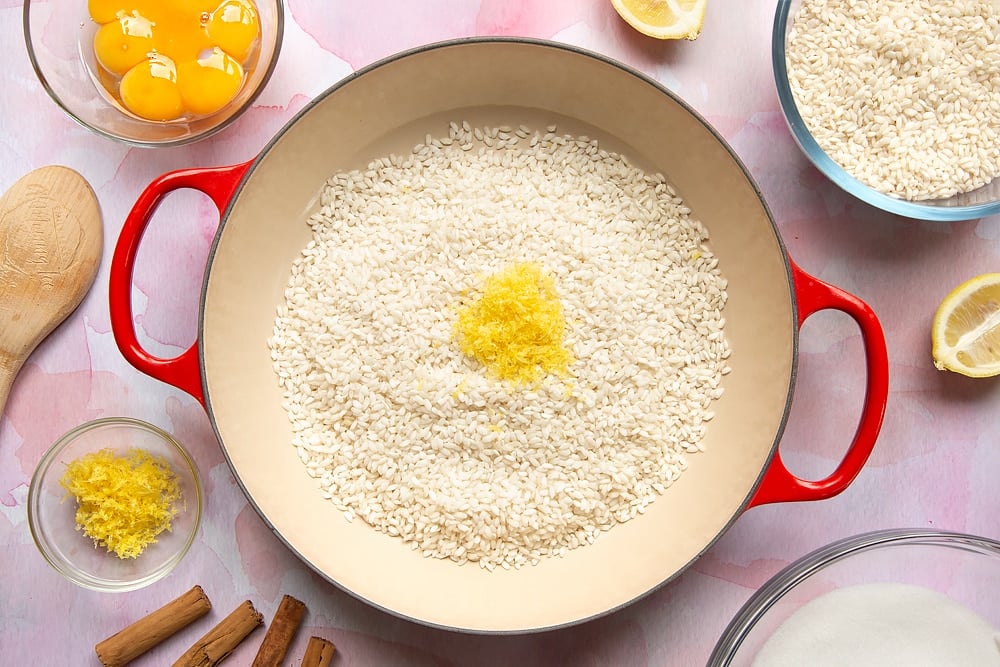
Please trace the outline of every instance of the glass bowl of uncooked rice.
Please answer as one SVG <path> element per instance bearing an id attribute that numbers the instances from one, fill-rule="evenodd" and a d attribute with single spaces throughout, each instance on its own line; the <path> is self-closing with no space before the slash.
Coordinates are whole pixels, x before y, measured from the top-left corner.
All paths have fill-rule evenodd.
<path id="1" fill-rule="evenodd" d="M 807 555 L 778 572 L 750 598 L 729 624 L 708 662 L 709 667 L 843 666 L 862 667 L 896 665 L 983 667 L 1000 665 L 1000 542 L 989 538 L 955 532 L 920 529 L 887 529 L 854 536 L 830 544 Z"/>
<path id="2" fill-rule="evenodd" d="M 928 221 L 967 220 L 1000 213 L 1000 27 L 1000 4 L 985 0 L 779 0 L 772 37 L 772 60 L 779 103 L 796 142 L 816 167 L 846 192 L 869 204 L 895 214 Z"/>

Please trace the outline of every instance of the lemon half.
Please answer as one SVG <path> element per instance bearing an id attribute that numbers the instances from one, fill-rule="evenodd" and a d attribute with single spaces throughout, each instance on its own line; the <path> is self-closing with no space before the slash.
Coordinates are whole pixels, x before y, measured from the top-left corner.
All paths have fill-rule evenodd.
<path id="1" fill-rule="evenodd" d="M 700 33 L 703 24 L 707 0 L 611 0 L 612 5 L 621 17 L 639 32 L 658 39 L 685 39 L 694 40 Z"/>
<path id="2" fill-rule="evenodd" d="M 961 284 L 945 297 L 934 315 L 931 334 L 933 362 L 937 369 L 951 371 L 972 377 L 988 377 L 1000 374 L 1000 273 L 991 273 L 978 276 Z"/>

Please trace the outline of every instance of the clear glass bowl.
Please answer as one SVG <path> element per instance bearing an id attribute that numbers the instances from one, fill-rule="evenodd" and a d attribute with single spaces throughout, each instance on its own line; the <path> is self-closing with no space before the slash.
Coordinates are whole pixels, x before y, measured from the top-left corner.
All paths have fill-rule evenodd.
<path id="1" fill-rule="evenodd" d="M 200 476 L 192 459 L 180 443 L 163 430 L 140 420 L 116 417 L 99 419 L 85 423 L 62 436 L 45 454 L 35 470 L 28 492 L 28 523 L 36 545 L 44 558 L 62 575 L 80 586 L 101 591 L 129 591 L 151 584 L 164 576 L 178 564 L 192 545 L 200 524 L 203 498 Z M 122 559 L 102 546 L 98 546 L 76 527 L 75 513 L 78 505 L 59 483 L 67 465 L 85 454 L 104 449 L 122 454 L 132 447 L 138 447 L 166 460 L 176 475 L 181 494 L 170 531 L 164 531 L 135 559 Z"/>
<path id="2" fill-rule="evenodd" d="M 995 627 L 1000 627 L 1000 542 L 987 538 L 951 532 L 896 529 L 862 534 L 830 544 L 793 563 L 778 573 L 756 592 L 735 616 L 717 644 L 708 662 L 708 667 L 741 667 L 750 665 L 763 645 L 783 622 L 802 606 L 813 599 L 840 587 L 876 583 L 896 583 L 916 585 L 937 591 L 972 610 Z"/>
<path id="3" fill-rule="evenodd" d="M 942 199 L 922 201 L 910 201 L 888 196 L 857 180 L 838 164 L 821 148 L 808 129 L 797 107 L 789 85 L 786 63 L 786 45 L 794 20 L 803 0 L 778 0 L 772 35 L 772 65 L 779 103 L 787 123 L 796 142 L 807 157 L 821 172 L 846 192 L 871 205 L 891 213 L 922 220 L 947 222 L 973 219 L 1000 213 L 1000 177 L 973 191 Z"/>
<path id="4" fill-rule="evenodd" d="M 237 96 L 226 106 L 214 114 L 185 121 L 158 122 L 143 119 L 129 113 L 108 93 L 100 82 L 92 45 L 97 26 L 89 17 L 87 0 L 23 0 L 23 32 L 29 58 L 39 81 L 56 104 L 78 123 L 102 136 L 140 147 L 173 146 L 194 142 L 212 135 L 229 125 L 248 109 L 267 83 L 276 65 L 282 41 L 284 20 L 282 0 L 255 0 L 259 16 L 260 42 L 246 81 Z"/>

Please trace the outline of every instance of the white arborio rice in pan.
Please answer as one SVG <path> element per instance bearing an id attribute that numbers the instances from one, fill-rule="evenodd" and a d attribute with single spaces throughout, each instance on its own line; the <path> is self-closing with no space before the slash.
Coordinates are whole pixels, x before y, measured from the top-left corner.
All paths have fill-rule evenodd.
<path id="1" fill-rule="evenodd" d="M 643 512 L 687 468 L 686 455 L 699 451 L 731 352 L 723 332 L 727 285 L 707 244 L 707 232 L 661 175 L 646 174 L 589 138 L 557 134 L 556 128 L 471 128 L 468 123 L 452 123 L 447 137 L 429 137 L 409 155 L 375 160 L 366 170 L 335 174 L 324 186 L 321 211 L 309 220 L 314 236 L 295 264 L 269 343 L 300 458 L 326 495 L 349 519 L 359 518 L 428 556 L 495 567 L 516 567 L 593 542 L 600 533 Z M 565 318 L 564 345 L 572 357 L 566 373 L 549 373 L 529 384 L 500 379 L 459 347 L 455 337 L 457 310 L 481 289 L 485 278 L 518 263 L 535 263 L 552 281 Z"/>
<path id="2" fill-rule="evenodd" d="M 822 149 L 855 178 L 888 195 L 911 200 L 944 198 L 977 189 L 1000 175 L 1000 7 L 992 0 L 803 0 L 791 27 L 786 52 L 789 85 L 803 121 Z"/>

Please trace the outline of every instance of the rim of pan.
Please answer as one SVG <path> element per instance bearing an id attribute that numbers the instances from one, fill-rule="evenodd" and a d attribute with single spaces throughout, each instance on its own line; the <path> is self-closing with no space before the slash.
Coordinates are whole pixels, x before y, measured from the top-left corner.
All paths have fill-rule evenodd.
<path id="1" fill-rule="evenodd" d="M 545 626 L 510 630 L 468 628 L 429 621 L 388 607 L 346 586 L 318 568 L 285 538 L 278 526 L 269 521 L 247 488 L 232 461 L 220 431 L 212 405 L 204 354 L 205 306 L 214 261 L 223 231 L 235 202 L 259 163 L 293 125 L 345 85 L 369 72 L 421 53 L 459 46 L 473 46 L 479 44 L 511 44 L 556 49 L 614 66 L 624 74 L 636 78 L 670 98 L 698 121 L 726 151 L 741 171 L 760 202 L 776 240 L 788 283 L 792 322 L 798 322 L 798 307 L 788 253 L 761 190 L 747 168 L 721 134 L 700 114 L 676 94 L 651 77 L 619 61 L 599 53 L 573 45 L 536 38 L 496 36 L 492 37 L 467 37 L 444 40 L 404 50 L 374 62 L 346 76 L 315 97 L 298 112 L 274 135 L 257 155 L 243 175 L 220 217 L 220 222 L 208 254 L 199 305 L 198 338 L 199 370 L 204 396 L 204 406 L 228 466 L 247 501 L 269 529 L 297 558 L 319 576 L 340 590 L 365 603 L 390 615 L 428 627 L 477 635 L 514 635 L 553 630 L 574 626 L 612 614 L 647 597 L 679 577 L 726 533 L 743 513 L 760 484 L 778 447 L 787 422 L 797 374 L 798 330 L 793 323 L 790 374 L 784 405 L 767 460 L 743 499 L 723 526 L 692 558 L 649 589 L 617 605 L 593 613 L 587 616 Z"/>

